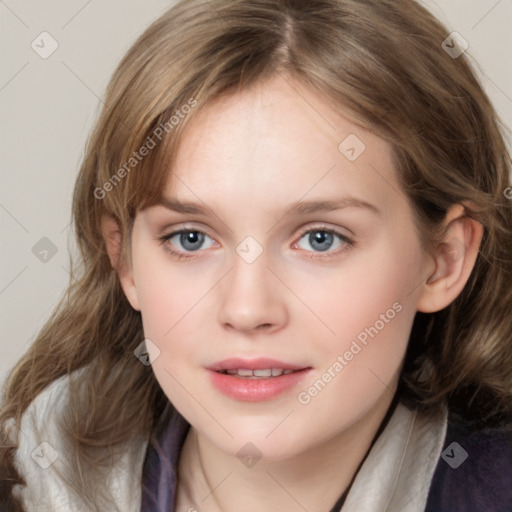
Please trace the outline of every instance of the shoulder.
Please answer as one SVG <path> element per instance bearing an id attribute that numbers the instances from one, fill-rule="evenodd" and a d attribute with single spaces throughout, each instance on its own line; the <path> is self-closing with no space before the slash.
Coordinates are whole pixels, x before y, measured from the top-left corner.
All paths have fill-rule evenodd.
<path id="1" fill-rule="evenodd" d="M 24 439 L 33 438 L 46 431 L 51 431 L 54 427 L 54 423 L 53 419 L 64 408 L 68 397 L 69 385 L 69 376 L 63 376 L 52 383 L 36 396 L 23 413 L 19 430 L 15 428 L 13 421 L 10 425 L 9 434 L 13 441 L 17 441 L 22 442 Z"/>
<path id="2" fill-rule="evenodd" d="M 60 424 L 61 417 L 65 413 L 68 400 L 73 399 L 70 395 L 70 380 L 79 373 L 61 377 L 41 392 L 31 403 L 23 414 L 19 428 L 12 427 L 11 436 L 18 446 L 15 457 L 15 463 L 20 476 L 25 480 L 25 486 L 16 486 L 12 492 L 18 496 L 27 512 L 44 512 L 58 510 L 67 510 L 82 511 L 91 510 L 91 497 L 80 491 L 80 482 L 70 482 L 68 477 L 74 473 L 70 470 L 75 466 L 76 451 L 67 437 L 63 434 Z M 134 512 L 139 510 L 136 504 L 140 499 L 140 490 L 137 486 L 147 443 L 142 442 L 134 446 L 126 447 L 122 455 L 112 468 L 107 485 L 108 491 L 122 511 Z"/>
<path id="3" fill-rule="evenodd" d="M 27 485 L 21 486 L 16 486 L 13 491 L 20 499 L 25 510 L 36 510 L 37 505 L 43 510 L 50 510 L 51 506 L 59 503 L 59 486 L 58 479 L 54 473 L 58 459 L 62 450 L 60 445 L 56 419 L 64 407 L 68 397 L 68 377 L 61 377 L 39 393 L 23 413 L 18 429 L 14 424 L 14 419 L 10 425 L 10 435 L 12 442 L 18 445 L 15 456 L 16 469 Z"/>
<path id="4" fill-rule="evenodd" d="M 450 419 L 444 445 L 431 485 L 426 512 L 480 512 L 484 510 L 488 512 L 509 512 L 512 508 L 512 434 L 510 430 L 499 428 L 489 428 L 477 430 L 470 429 L 461 422 Z"/>

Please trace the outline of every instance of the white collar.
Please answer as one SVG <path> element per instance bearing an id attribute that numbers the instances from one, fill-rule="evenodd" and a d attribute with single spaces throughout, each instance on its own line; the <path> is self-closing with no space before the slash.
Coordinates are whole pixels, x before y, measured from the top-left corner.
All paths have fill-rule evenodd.
<path id="1" fill-rule="evenodd" d="M 342 512 L 420 512 L 425 509 L 431 481 L 442 450 L 447 426 L 447 410 L 443 411 L 441 418 L 434 420 L 426 420 L 418 412 L 412 411 L 402 404 L 398 404 L 387 425 L 375 443 L 358 473 L 342 508 Z"/>

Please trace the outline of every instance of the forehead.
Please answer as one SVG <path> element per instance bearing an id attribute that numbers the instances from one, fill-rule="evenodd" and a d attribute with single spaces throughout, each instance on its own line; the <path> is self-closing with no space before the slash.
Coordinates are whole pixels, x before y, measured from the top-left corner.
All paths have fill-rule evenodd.
<path id="1" fill-rule="evenodd" d="M 386 201 L 396 199 L 399 187 L 390 147 L 384 140 L 348 119 L 325 97 L 294 80 L 276 77 L 250 89 L 216 99 L 196 113 L 184 132 L 163 195 L 189 201 L 200 200 L 208 204 L 233 196 L 246 196 L 247 204 L 271 207 L 283 203 L 295 202 L 306 196 L 312 200 L 337 193 L 343 193 L 361 197 L 365 200 L 380 203 L 385 211 Z"/>

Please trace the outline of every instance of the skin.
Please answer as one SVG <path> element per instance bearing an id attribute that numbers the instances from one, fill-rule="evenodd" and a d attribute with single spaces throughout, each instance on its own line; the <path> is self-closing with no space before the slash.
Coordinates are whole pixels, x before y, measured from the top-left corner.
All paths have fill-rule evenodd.
<path id="1" fill-rule="evenodd" d="M 433 257 L 423 252 L 410 206 L 401 190 L 388 143 L 334 111 L 330 102 L 288 77 L 276 77 L 250 90 L 216 100 L 197 114 L 186 130 L 162 197 L 208 207 L 204 214 L 176 212 L 159 205 L 138 212 L 133 226 L 131 263 L 117 260 L 119 241 L 113 221 L 105 217 L 103 227 L 111 258 L 127 297 L 134 308 L 141 311 L 145 334 L 161 351 L 151 366 L 164 392 L 191 425 L 179 462 L 178 510 L 225 511 L 329 510 L 353 477 L 386 414 L 394 394 L 415 312 L 434 312 L 448 305 L 461 291 L 473 267 L 481 237 L 481 225 L 465 217 L 463 206 L 455 205 L 446 216 L 446 239 Z M 244 402 L 227 397 L 212 386 L 206 366 L 235 355 L 246 358 L 269 357 L 312 368 L 302 381 L 290 391 L 264 402 Z M 398 301 L 402 309 L 307 405 L 298 402 L 297 393 L 307 391 L 350 346 L 353 340 Z M 291 205 L 313 201 L 333 201 L 349 197 L 369 203 L 374 209 L 351 205 L 331 211 L 290 212 Z M 184 229 L 204 231 L 208 235 L 200 250 L 186 252 L 177 235 L 163 244 L 159 238 Z M 351 133 L 365 143 L 366 150 L 352 163 L 337 147 Z M 248 235 L 254 238 L 264 252 L 253 262 L 248 264 L 235 250 Z M 333 237 L 332 248 L 319 252 L 306 231 L 336 230 L 343 238 Z M 248 442 L 252 442 L 263 456 L 251 469 L 244 466 L 235 454 Z M 463 248 L 454 258 L 453 248 Z"/>

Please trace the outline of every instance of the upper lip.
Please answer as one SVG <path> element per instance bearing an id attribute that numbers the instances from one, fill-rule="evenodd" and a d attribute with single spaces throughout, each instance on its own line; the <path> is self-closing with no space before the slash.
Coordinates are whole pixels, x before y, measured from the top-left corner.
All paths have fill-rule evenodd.
<path id="1" fill-rule="evenodd" d="M 230 358 L 215 363 L 209 366 L 208 369 L 215 371 L 238 369 L 258 370 L 271 369 L 296 370 L 301 370 L 309 367 L 288 363 L 274 359 L 268 358 L 245 359 L 243 358 Z"/>

